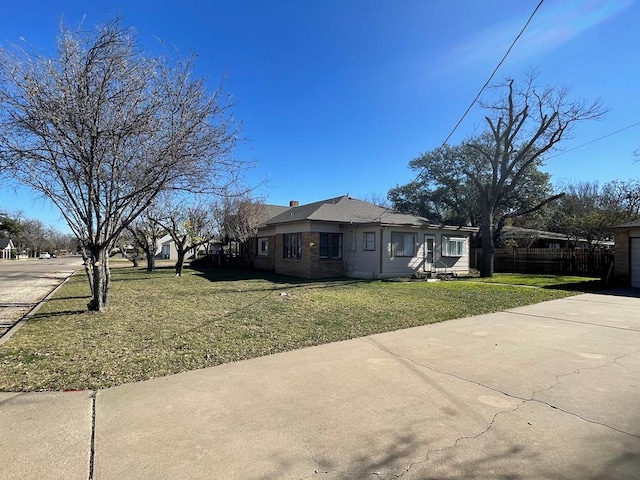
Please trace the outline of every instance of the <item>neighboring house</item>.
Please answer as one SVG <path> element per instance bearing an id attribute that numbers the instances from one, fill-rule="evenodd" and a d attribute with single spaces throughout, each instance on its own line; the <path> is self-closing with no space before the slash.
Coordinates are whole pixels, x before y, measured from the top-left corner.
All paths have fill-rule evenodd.
<path id="1" fill-rule="evenodd" d="M 589 249 L 589 241 L 583 238 L 575 239 L 561 233 L 544 231 L 512 226 L 503 226 L 500 236 L 500 240 L 504 242 L 508 240 L 515 241 L 520 248 L 542 248 L 555 249 L 576 248 Z M 613 248 L 614 241 L 594 241 L 593 244 L 601 248 Z"/>
<path id="2" fill-rule="evenodd" d="M 15 247 L 11 239 L 7 238 L 0 238 L 0 258 L 5 260 L 12 258 L 12 252 L 15 252 Z"/>
<path id="3" fill-rule="evenodd" d="M 640 220 L 617 226 L 614 230 L 615 245 L 614 252 L 614 276 L 617 281 L 628 284 L 630 283 L 632 287 L 640 288 Z"/>
<path id="4" fill-rule="evenodd" d="M 478 228 L 450 226 L 436 224 L 423 217 L 397 213 L 376 205 L 344 196 L 304 205 L 292 201 L 289 207 L 279 207 L 274 216 L 264 221 L 257 232 L 257 254 L 254 267 L 271 270 L 277 273 L 308 278 L 347 276 L 359 278 L 380 278 L 421 274 L 451 273 L 466 274 L 469 270 L 469 236 Z"/>
<path id="5" fill-rule="evenodd" d="M 167 259 L 176 260 L 178 256 L 176 247 L 175 242 L 169 234 L 167 234 L 159 239 L 157 244 L 158 246 L 155 257 L 158 259 Z M 206 248 L 204 245 L 198 247 L 198 255 L 207 255 Z M 194 249 L 190 249 L 190 250 L 187 254 L 187 258 L 191 258 L 194 257 Z"/>
<path id="6" fill-rule="evenodd" d="M 156 258 L 161 259 L 177 259 L 177 250 L 174 241 L 171 236 L 167 234 L 162 237 L 158 240 L 156 254 Z"/>

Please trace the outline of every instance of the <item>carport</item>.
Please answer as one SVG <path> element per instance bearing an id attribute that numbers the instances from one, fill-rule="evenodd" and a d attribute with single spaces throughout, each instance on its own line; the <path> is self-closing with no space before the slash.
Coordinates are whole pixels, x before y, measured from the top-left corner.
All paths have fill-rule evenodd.
<path id="1" fill-rule="evenodd" d="M 621 225 L 615 228 L 614 273 L 617 280 L 624 283 L 627 283 L 636 288 L 640 288 L 640 220 Z"/>

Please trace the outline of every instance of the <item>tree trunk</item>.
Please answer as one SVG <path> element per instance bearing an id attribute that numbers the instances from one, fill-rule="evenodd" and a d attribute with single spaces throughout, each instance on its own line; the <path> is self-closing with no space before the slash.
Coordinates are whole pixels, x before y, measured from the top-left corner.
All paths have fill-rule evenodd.
<path id="1" fill-rule="evenodd" d="M 89 311 L 95 311 L 100 312 L 105 310 L 108 305 L 108 297 L 110 285 L 110 275 L 108 263 L 108 257 L 105 248 L 95 247 L 89 250 L 92 252 L 91 264 L 92 298 L 87 306 Z"/>
<path id="2" fill-rule="evenodd" d="M 146 256 L 146 260 L 147 266 L 146 271 L 149 273 L 155 272 L 156 267 L 155 266 L 155 257 L 154 252 L 145 252 Z"/>
<path id="3" fill-rule="evenodd" d="M 484 214 L 481 225 L 482 249 L 482 259 L 480 267 L 480 276 L 484 278 L 493 277 L 494 269 L 494 260 L 495 246 L 493 236 L 493 220 L 491 215 Z"/>
<path id="4" fill-rule="evenodd" d="M 184 263 L 187 251 L 180 248 L 179 247 L 177 254 L 177 261 L 175 265 L 176 276 L 181 276 L 183 275 Z"/>
<path id="5" fill-rule="evenodd" d="M 155 257 L 156 247 L 155 243 L 152 245 L 147 242 L 140 245 L 145 253 L 146 261 L 146 271 L 149 273 L 155 272 L 156 267 L 155 266 Z"/>

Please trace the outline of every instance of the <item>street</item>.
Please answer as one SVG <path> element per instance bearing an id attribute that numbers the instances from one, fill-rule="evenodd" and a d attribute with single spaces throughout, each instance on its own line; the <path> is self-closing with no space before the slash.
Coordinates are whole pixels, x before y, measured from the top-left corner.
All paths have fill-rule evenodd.
<path id="1" fill-rule="evenodd" d="M 67 277 L 82 266 L 82 258 L 78 256 L 69 256 L 60 258 L 46 259 L 10 260 L 0 261 L 0 337 L 6 333 L 11 327 L 33 308 Z"/>

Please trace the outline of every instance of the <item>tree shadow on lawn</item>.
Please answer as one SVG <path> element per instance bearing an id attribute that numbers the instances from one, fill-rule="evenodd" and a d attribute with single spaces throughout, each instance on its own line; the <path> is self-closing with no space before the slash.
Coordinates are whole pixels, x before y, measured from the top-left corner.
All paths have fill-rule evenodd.
<path id="1" fill-rule="evenodd" d="M 601 280 L 586 280 L 584 281 L 574 282 L 544 286 L 540 288 L 551 290 L 558 290 L 574 292 L 591 293 L 600 293 L 606 288 Z"/>
<path id="2" fill-rule="evenodd" d="M 324 288 L 363 283 L 370 283 L 372 280 L 362 279 L 357 279 L 346 277 L 333 277 L 317 279 L 309 279 L 298 277 L 283 275 L 259 270 L 255 270 L 230 268 L 214 268 L 192 267 L 190 269 L 197 272 L 197 276 L 201 277 L 212 282 L 228 282 L 241 281 L 260 280 L 272 283 L 275 287 L 270 290 L 281 290 L 307 287 Z M 264 290 L 264 288 L 255 288 L 256 291 Z M 253 291 L 253 289 L 242 289 L 246 291 Z"/>
<path id="3" fill-rule="evenodd" d="M 54 317 L 73 316 L 88 313 L 88 311 L 86 308 L 82 310 L 68 310 L 51 312 L 41 313 L 39 312 L 32 315 L 29 320 L 32 321 L 43 320 Z"/>

